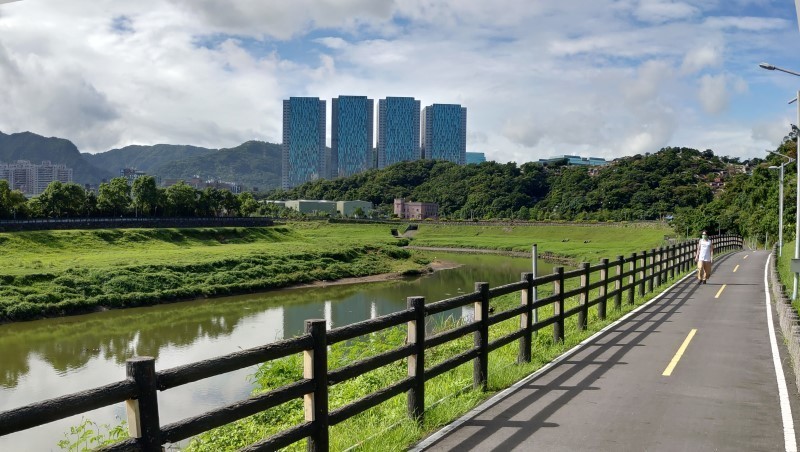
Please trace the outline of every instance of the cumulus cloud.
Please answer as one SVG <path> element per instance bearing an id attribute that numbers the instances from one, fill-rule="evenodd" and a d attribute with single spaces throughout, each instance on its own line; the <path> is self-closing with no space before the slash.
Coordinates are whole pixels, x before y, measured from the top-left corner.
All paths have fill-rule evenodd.
<path id="1" fill-rule="evenodd" d="M 689 50 L 684 57 L 681 67 L 681 72 L 685 74 L 692 74 L 707 68 L 719 67 L 723 61 L 722 49 L 721 46 L 707 44 L 703 44 L 698 47 Z"/>
<path id="2" fill-rule="evenodd" d="M 468 108 L 468 148 L 486 152 L 489 159 L 522 161 L 566 153 L 583 153 L 607 157 L 654 151 L 667 144 L 692 146 L 709 140 L 704 133 L 753 87 L 761 89 L 741 67 L 763 58 L 778 62 L 793 50 L 772 45 L 794 30 L 778 13 L 755 18 L 721 1 L 613 0 L 531 1 L 519 0 L 436 2 L 428 0 L 234 0 L 222 3 L 210 0 L 141 0 L 133 3 L 110 0 L 75 0 L 44 5 L 40 2 L 18 2 L 0 8 L 0 131 L 26 130 L 73 139 L 83 151 L 101 151 L 130 144 L 175 143 L 215 147 L 233 146 L 249 139 L 281 141 L 282 99 L 292 96 L 317 96 L 327 99 L 347 93 L 373 97 L 414 96 L 423 103 L 460 103 Z M 746 137 L 750 147 L 762 146 L 760 139 Z M 737 0 L 751 9 L 758 0 Z"/>
<path id="3" fill-rule="evenodd" d="M 726 76 L 722 75 L 711 75 L 707 74 L 702 76 L 699 82 L 699 88 L 698 97 L 704 110 L 709 113 L 716 114 L 720 113 L 727 108 L 729 99 Z"/>

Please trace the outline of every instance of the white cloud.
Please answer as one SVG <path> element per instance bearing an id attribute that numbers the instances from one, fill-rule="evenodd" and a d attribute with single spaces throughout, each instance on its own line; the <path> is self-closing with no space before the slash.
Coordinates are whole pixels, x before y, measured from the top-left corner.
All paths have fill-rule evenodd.
<path id="1" fill-rule="evenodd" d="M 721 74 L 717 75 L 711 75 L 707 74 L 702 76 L 699 82 L 699 88 L 698 97 L 704 110 L 709 113 L 716 114 L 720 113 L 728 107 L 729 97 L 727 87 L 727 81 L 725 75 Z"/>
<path id="2" fill-rule="evenodd" d="M 646 22 L 661 23 L 676 20 L 691 18 L 699 13 L 699 9 L 687 3 L 665 0 L 641 0 L 633 13 L 638 19 Z"/>
<path id="3" fill-rule="evenodd" d="M 773 96 L 765 74 L 755 75 L 754 61 L 784 62 L 793 56 L 791 46 L 774 46 L 797 34 L 790 21 L 774 14 L 739 15 L 722 1 L 554 0 L 465 0 L 457 2 L 418 0 L 282 0 L 269 1 L 151 0 L 124 2 L 109 0 L 74 0 L 59 3 L 19 2 L 0 6 L 0 130 L 7 132 L 27 130 L 71 139 L 84 151 L 102 151 L 132 143 L 149 144 L 160 142 L 217 147 L 233 146 L 249 139 L 281 141 L 282 99 L 295 95 L 329 98 L 344 94 L 362 94 L 377 99 L 390 95 L 415 96 L 423 103 L 460 103 L 468 107 L 469 148 L 487 152 L 487 157 L 501 161 L 534 159 L 565 153 L 580 153 L 608 157 L 655 151 L 664 145 L 709 146 L 705 130 L 716 130 L 717 121 L 727 120 L 737 102 Z M 744 139 L 752 149 L 761 140 L 749 135 Z M 717 128 L 743 127 L 742 122 L 727 122 Z M 705 18 L 709 10 L 722 15 Z"/>
<path id="4" fill-rule="evenodd" d="M 685 74 L 692 74 L 707 68 L 719 67 L 723 62 L 722 50 L 720 46 L 708 44 L 703 44 L 698 47 L 691 49 L 685 56 L 681 68 L 681 72 Z"/>
<path id="5" fill-rule="evenodd" d="M 708 27 L 720 29 L 736 29 L 744 31 L 752 31 L 759 32 L 784 29 L 790 26 L 791 22 L 785 19 L 781 18 L 749 17 L 727 17 L 722 16 L 718 17 L 709 17 L 705 22 Z"/>

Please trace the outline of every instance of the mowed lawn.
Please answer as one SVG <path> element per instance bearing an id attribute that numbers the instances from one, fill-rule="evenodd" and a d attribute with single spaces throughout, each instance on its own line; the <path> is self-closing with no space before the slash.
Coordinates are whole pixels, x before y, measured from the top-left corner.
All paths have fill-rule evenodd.
<path id="1" fill-rule="evenodd" d="M 634 252 L 648 251 L 666 244 L 666 237 L 674 236 L 674 231 L 665 223 L 604 223 L 585 225 L 540 225 L 494 226 L 440 225 L 427 224 L 423 222 L 419 226 L 419 230 L 413 234 L 412 245 L 427 247 L 478 248 L 511 251 L 530 252 L 532 244 L 537 244 L 538 253 L 551 253 L 578 261 L 596 262 L 603 258 L 615 259 L 619 255 L 627 256 Z"/>

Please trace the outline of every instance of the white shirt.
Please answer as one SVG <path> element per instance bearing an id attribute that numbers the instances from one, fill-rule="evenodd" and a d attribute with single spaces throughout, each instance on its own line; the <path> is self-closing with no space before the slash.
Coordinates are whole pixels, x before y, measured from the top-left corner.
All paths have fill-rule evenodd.
<path id="1" fill-rule="evenodd" d="M 712 242 L 707 239 L 700 239 L 698 242 L 698 251 L 697 255 L 699 261 L 704 261 L 708 262 L 712 261 L 712 252 L 711 254 L 712 246 Z"/>

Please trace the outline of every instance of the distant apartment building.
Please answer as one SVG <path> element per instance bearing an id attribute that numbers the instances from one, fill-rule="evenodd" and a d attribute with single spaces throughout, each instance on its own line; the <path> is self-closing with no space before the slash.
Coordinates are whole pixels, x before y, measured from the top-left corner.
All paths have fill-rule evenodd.
<path id="1" fill-rule="evenodd" d="M 563 155 L 558 157 L 554 157 L 547 159 L 540 159 L 538 163 L 547 164 L 557 163 L 566 160 L 567 165 L 580 166 L 601 166 L 608 165 L 610 162 L 602 158 L 592 157 L 583 157 L 572 155 Z"/>
<path id="2" fill-rule="evenodd" d="M 25 160 L 18 160 L 14 163 L 0 163 L 0 179 L 7 180 L 11 189 L 20 191 L 27 195 L 38 195 L 42 193 L 52 181 L 59 181 L 63 183 L 71 183 L 73 180 L 73 170 L 62 164 L 53 164 L 49 161 L 43 161 L 41 165 L 33 164 L 29 161 Z"/>
<path id="3" fill-rule="evenodd" d="M 234 194 L 238 194 L 242 192 L 243 188 L 241 184 L 234 182 L 229 182 L 213 179 L 204 179 L 199 176 L 194 176 L 190 178 L 165 178 L 159 185 L 163 187 L 169 187 L 182 181 L 197 190 L 203 190 L 206 188 L 216 188 L 216 189 L 229 191 Z"/>
<path id="4" fill-rule="evenodd" d="M 331 126 L 331 177 L 346 177 L 363 172 L 373 167 L 372 160 L 374 120 L 374 100 L 363 96 L 341 96 L 332 99 Z"/>
<path id="5" fill-rule="evenodd" d="M 379 100 L 378 113 L 377 168 L 383 168 L 404 161 L 418 160 L 420 156 L 420 101 L 410 97 L 388 97 Z"/>
<path id="6" fill-rule="evenodd" d="M 467 112 L 466 108 L 456 104 L 434 104 L 424 108 L 421 115 L 421 136 L 422 158 L 427 159 L 446 160 L 462 165 L 466 163 L 466 130 Z"/>
<path id="7" fill-rule="evenodd" d="M 282 156 L 282 189 L 288 189 L 303 183 L 325 177 L 327 173 L 326 162 L 326 102 L 316 97 L 291 97 L 283 102 L 283 133 Z"/>
<path id="8" fill-rule="evenodd" d="M 486 161 L 486 158 L 484 153 L 480 152 L 466 152 L 466 163 L 469 164 L 478 164 Z"/>
<path id="9" fill-rule="evenodd" d="M 148 176 L 144 171 L 140 171 L 135 168 L 122 168 L 119 172 L 119 176 L 124 178 L 128 181 L 128 185 L 134 184 L 132 182 L 141 177 Z"/>
<path id="10" fill-rule="evenodd" d="M 398 217 L 404 219 L 409 219 L 422 220 L 427 218 L 438 219 L 438 203 L 418 202 L 410 202 L 400 198 L 394 200 L 394 214 Z"/>

